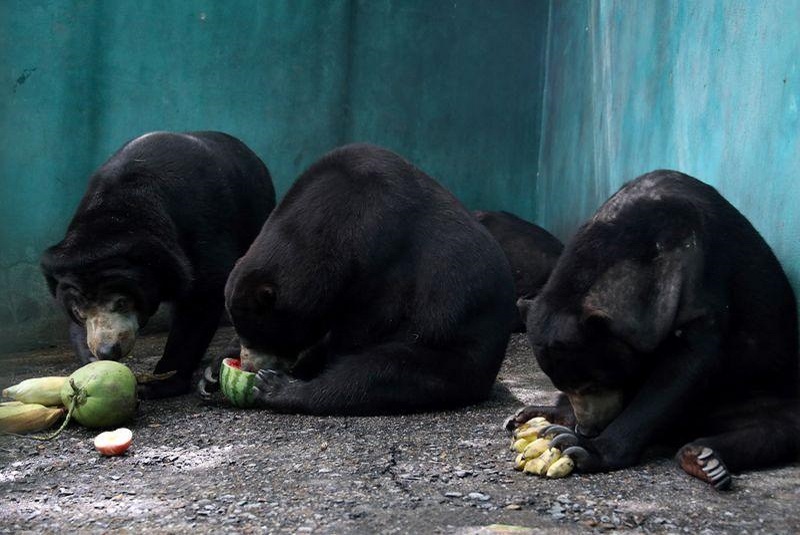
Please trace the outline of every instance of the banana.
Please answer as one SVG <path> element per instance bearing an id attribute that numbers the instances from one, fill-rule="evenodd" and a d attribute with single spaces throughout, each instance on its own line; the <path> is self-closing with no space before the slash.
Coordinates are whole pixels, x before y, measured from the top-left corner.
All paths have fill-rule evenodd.
<path id="1" fill-rule="evenodd" d="M 525 459 L 523 454 L 519 453 L 516 458 L 515 460 L 514 469 L 519 471 L 523 470 L 525 465 L 528 461 L 529 460 Z"/>
<path id="2" fill-rule="evenodd" d="M 562 453 L 556 448 L 549 448 L 536 458 L 528 461 L 525 466 L 524 471 L 528 473 L 533 473 L 539 475 L 545 475 L 550 465 L 559 459 Z"/>
<path id="3" fill-rule="evenodd" d="M 525 450 L 529 443 L 529 441 L 525 439 L 520 438 L 512 443 L 511 449 L 520 453 Z"/>
<path id="4" fill-rule="evenodd" d="M 569 455 L 563 455 L 550 465 L 546 473 L 546 477 L 551 478 L 558 478 L 565 477 L 573 471 L 574 467 L 574 462 Z"/>
<path id="5" fill-rule="evenodd" d="M 540 436 L 541 431 L 552 424 L 545 418 L 540 416 L 532 418 L 514 429 L 511 449 L 518 452 L 514 462 L 514 469 L 551 478 L 562 478 L 570 474 L 574 468 L 574 462 L 569 455 L 563 455 L 559 449 L 550 446 L 552 437 Z"/>
<path id="6" fill-rule="evenodd" d="M 63 407 L 57 408 L 49 408 L 39 404 L 31 404 L 7 405 L 0 406 L 0 432 L 5 433 L 26 433 L 40 431 L 46 429 L 55 423 L 67 411 Z"/>
<path id="7" fill-rule="evenodd" d="M 550 423 L 546 418 L 541 416 L 537 416 L 530 419 L 523 424 L 525 426 L 538 426 L 542 424 L 550 425 Z"/>
<path id="8" fill-rule="evenodd" d="M 551 440 L 544 438 L 538 438 L 530 443 L 523 451 L 523 456 L 527 459 L 533 459 L 538 457 L 550 448 Z"/>
<path id="9" fill-rule="evenodd" d="M 5 389 L 2 392 L 3 397 L 10 398 L 25 403 L 32 403 L 50 406 L 62 405 L 60 392 L 62 387 L 68 379 L 67 377 L 52 377 L 45 377 L 28 379 Z"/>
<path id="10" fill-rule="evenodd" d="M 525 439 L 530 441 L 535 440 L 538 436 L 540 429 L 536 427 L 531 427 L 529 426 L 524 429 L 515 431 L 514 436 L 517 439 Z"/>

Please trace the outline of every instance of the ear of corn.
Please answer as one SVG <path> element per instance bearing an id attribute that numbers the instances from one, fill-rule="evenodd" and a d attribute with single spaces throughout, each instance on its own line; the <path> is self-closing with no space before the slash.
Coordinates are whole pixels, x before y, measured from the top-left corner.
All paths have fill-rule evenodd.
<path id="1" fill-rule="evenodd" d="M 40 404 L 12 404 L 0 406 L 0 432 L 5 433 L 27 433 L 40 431 L 48 428 L 54 424 L 66 411 L 63 407 L 57 408 L 52 408 L 46 407 Z"/>
<path id="2" fill-rule="evenodd" d="M 33 403 L 48 406 L 56 406 L 62 404 L 60 393 L 62 387 L 67 381 L 68 377 L 60 377 L 52 376 L 48 377 L 34 378 L 25 380 L 2 391 L 2 396 L 24 403 Z"/>

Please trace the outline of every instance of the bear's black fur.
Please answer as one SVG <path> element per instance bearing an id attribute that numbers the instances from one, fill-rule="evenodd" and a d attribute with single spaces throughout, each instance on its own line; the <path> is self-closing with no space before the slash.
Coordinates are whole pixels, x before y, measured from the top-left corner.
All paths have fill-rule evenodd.
<path id="1" fill-rule="evenodd" d="M 304 172 L 279 204 L 248 251 L 233 270 L 226 286 L 226 304 L 243 346 L 243 352 L 270 355 L 272 370 L 261 369 L 256 390 L 260 405 L 276 410 L 323 414 L 363 414 L 398 413 L 460 406 L 485 400 L 500 368 L 515 315 L 509 304 L 515 300 L 512 275 L 502 250 L 490 234 L 453 196 L 427 175 L 391 151 L 368 145 L 350 145 L 332 151 Z"/>
<path id="2" fill-rule="evenodd" d="M 533 299 L 546 283 L 563 249 L 563 244 L 554 236 L 544 229 L 517 216 L 505 211 L 474 211 L 474 215 L 486 227 L 501 246 L 510 264 L 518 298 Z M 514 327 L 514 332 L 525 332 L 525 325 L 520 316 Z"/>
<path id="3" fill-rule="evenodd" d="M 172 133 L 155 131 L 128 142 L 94 173 L 63 240 L 43 253 L 42 267 L 52 294 L 58 298 L 74 321 L 70 334 L 82 360 L 123 357 L 118 346 L 99 348 L 96 356 L 88 349 L 82 317 L 90 307 L 105 306 L 108 299 L 115 299 L 106 311 L 132 315 L 142 327 L 163 301 L 173 303 L 172 322 L 164 353 L 154 370 L 156 374 L 177 371 L 169 380 L 147 383 L 141 393 L 146 397 L 160 397 L 187 392 L 190 378 L 214 334 L 224 308 L 224 284 L 236 260 L 243 255 L 275 205 L 275 195 L 270 175 L 262 161 L 242 142 L 226 134 L 215 132 Z"/>
<path id="4" fill-rule="evenodd" d="M 642 176 L 622 187 L 582 226 L 566 248 L 544 289 L 535 300 L 519 302 L 527 317 L 528 335 L 540 366 L 557 388 L 569 396 L 572 410 L 525 407 L 509 423 L 509 428 L 538 413 L 567 424 L 578 423 L 574 435 L 561 428 L 560 446 L 577 445 L 578 468 L 587 471 L 613 470 L 635 464 L 646 446 L 666 440 L 688 441 L 677 455 L 684 470 L 722 489 L 731 483 L 729 472 L 791 461 L 800 454 L 798 334 L 796 303 L 793 291 L 776 257 L 748 220 L 711 187 L 677 171 L 657 171 Z"/>

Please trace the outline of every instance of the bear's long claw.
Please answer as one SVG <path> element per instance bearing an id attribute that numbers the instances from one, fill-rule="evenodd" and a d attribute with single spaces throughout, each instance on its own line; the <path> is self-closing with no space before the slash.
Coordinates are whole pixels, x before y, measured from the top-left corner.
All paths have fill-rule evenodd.
<path id="1" fill-rule="evenodd" d="M 565 455 L 568 455 L 575 460 L 576 464 L 580 464 L 581 461 L 587 460 L 590 456 L 587 450 L 582 447 L 578 446 L 572 446 L 561 452 Z"/>
<path id="2" fill-rule="evenodd" d="M 703 460 L 713 455 L 713 450 L 707 447 L 703 447 L 700 454 L 697 457 L 698 460 Z"/>
<path id="3" fill-rule="evenodd" d="M 216 384 L 219 382 L 218 377 L 214 377 L 214 371 L 211 366 L 207 366 L 204 371 L 203 378 L 206 383 L 212 384 Z"/>
<path id="4" fill-rule="evenodd" d="M 578 445 L 578 439 L 576 435 L 572 433 L 562 433 L 553 438 L 551 442 L 551 447 L 555 447 L 563 450 L 565 446 L 570 447 Z"/>
<path id="5" fill-rule="evenodd" d="M 544 436 L 546 437 L 551 436 L 555 436 L 563 434 L 569 434 L 575 436 L 575 432 L 573 430 L 561 425 L 551 425 L 545 428 L 541 431 L 540 436 Z"/>

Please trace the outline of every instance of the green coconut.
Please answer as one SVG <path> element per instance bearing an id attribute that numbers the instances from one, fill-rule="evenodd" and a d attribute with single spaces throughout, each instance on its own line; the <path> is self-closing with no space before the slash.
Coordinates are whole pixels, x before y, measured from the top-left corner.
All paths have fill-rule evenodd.
<path id="1" fill-rule="evenodd" d="M 254 387 L 256 374 L 241 369 L 241 363 L 239 359 L 229 358 L 223 360 L 220 370 L 220 388 L 223 394 L 234 406 L 243 408 L 252 407 L 254 403 L 253 387 Z"/>
<path id="2" fill-rule="evenodd" d="M 64 405 L 70 412 L 72 417 L 85 427 L 94 428 L 116 427 L 129 421 L 135 416 L 137 405 L 137 381 L 132 371 L 125 365 L 115 361 L 102 360 L 90 363 L 75 371 L 61 389 L 61 398 Z"/>

